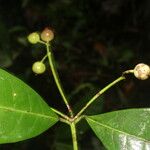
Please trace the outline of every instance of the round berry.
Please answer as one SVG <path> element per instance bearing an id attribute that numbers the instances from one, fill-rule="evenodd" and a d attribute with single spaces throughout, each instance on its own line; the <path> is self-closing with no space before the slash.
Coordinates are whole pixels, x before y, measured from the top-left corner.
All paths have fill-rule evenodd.
<path id="1" fill-rule="evenodd" d="M 147 64 L 141 63 L 137 65 L 136 65 L 134 69 L 134 73 L 135 77 L 141 80 L 145 80 L 149 78 L 150 76 L 150 68 Z"/>
<path id="2" fill-rule="evenodd" d="M 46 42 L 50 42 L 52 39 L 53 41 L 54 35 L 53 31 L 48 28 L 46 28 L 42 31 L 41 35 L 41 39 Z"/>
<path id="3" fill-rule="evenodd" d="M 29 33 L 28 37 L 27 37 L 29 42 L 33 44 L 35 44 L 39 42 L 40 41 L 40 37 L 38 33 L 36 32 L 34 32 L 30 34 Z"/>
<path id="4" fill-rule="evenodd" d="M 45 72 L 46 68 L 44 63 L 39 61 L 38 61 L 34 63 L 32 67 L 32 71 L 37 74 L 41 74 Z"/>

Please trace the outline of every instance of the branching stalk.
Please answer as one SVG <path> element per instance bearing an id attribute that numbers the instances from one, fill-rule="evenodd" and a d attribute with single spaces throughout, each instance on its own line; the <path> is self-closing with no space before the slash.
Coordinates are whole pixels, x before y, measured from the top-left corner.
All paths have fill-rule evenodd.
<path id="1" fill-rule="evenodd" d="M 66 97 L 62 86 L 60 81 L 59 76 L 55 67 L 54 60 L 51 48 L 50 47 L 49 43 L 46 43 L 47 54 L 49 62 L 52 72 L 55 82 L 60 93 L 65 104 L 67 108 L 71 118 L 73 118 L 73 112 L 70 106 Z"/>
<path id="2" fill-rule="evenodd" d="M 47 37 L 46 37 L 42 37 L 45 39 L 39 40 L 38 42 L 42 44 L 46 45 L 47 54 L 42 58 L 41 62 L 43 63 L 48 56 L 48 59 L 49 63 L 54 79 L 54 80 L 61 96 L 68 110 L 70 116 L 68 116 L 58 110 L 54 108 L 50 108 L 58 115 L 59 115 L 59 121 L 67 124 L 70 126 L 72 138 L 73 146 L 73 150 L 78 150 L 77 134 L 76 131 L 76 124 L 82 119 L 86 117 L 83 115 L 82 114 L 97 98 L 113 86 L 119 82 L 125 79 L 125 74 L 134 73 L 135 69 L 133 70 L 128 70 L 124 72 L 123 72 L 122 76 L 121 76 L 106 86 L 90 99 L 85 105 L 74 117 L 73 112 L 69 104 L 68 100 L 64 91 L 61 83 L 59 77 L 57 70 L 55 66 L 55 61 L 53 56 L 53 52 L 52 51 L 51 46 L 49 43 L 50 40 L 48 39 L 47 41 Z M 46 31 L 42 31 L 45 33 L 46 32 L 47 36 L 52 40 L 54 36 L 52 32 L 48 29 L 46 29 Z M 34 42 L 31 37 L 29 37 L 29 41 L 34 44 Z M 39 37 L 37 34 L 37 38 L 39 39 Z M 50 35 L 51 34 L 52 34 L 51 37 L 49 37 Z M 89 84 L 88 84 L 85 86 L 89 86 Z M 73 93 L 74 95 L 77 91 Z M 84 87 L 80 87 L 81 89 Z M 41 40 L 45 40 L 43 41 Z M 148 68 L 149 70 L 149 67 Z"/>
<path id="3" fill-rule="evenodd" d="M 77 119 L 90 105 L 102 94 L 114 85 L 122 80 L 126 79 L 124 78 L 126 77 L 122 76 L 118 78 L 114 81 L 109 84 L 101 90 L 87 102 L 85 106 L 80 110 L 74 118 Z"/>

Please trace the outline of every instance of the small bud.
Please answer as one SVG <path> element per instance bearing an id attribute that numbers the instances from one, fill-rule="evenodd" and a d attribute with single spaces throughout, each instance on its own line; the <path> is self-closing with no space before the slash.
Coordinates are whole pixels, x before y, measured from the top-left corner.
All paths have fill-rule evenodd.
<path id="1" fill-rule="evenodd" d="M 135 77 L 141 80 L 145 80 L 149 78 L 150 76 L 150 68 L 147 64 L 141 63 L 139 64 L 137 64 L 134 69 L 134 73 Z"/>
<path id="2" fill-rule="evenodd" d="M 53 41 L 54 35 L 53 31 L 48 28 L 46 28 L 42 31 L 41 35 L 41 39 L 46 42 L 50 42 L 52 39 Z"/>

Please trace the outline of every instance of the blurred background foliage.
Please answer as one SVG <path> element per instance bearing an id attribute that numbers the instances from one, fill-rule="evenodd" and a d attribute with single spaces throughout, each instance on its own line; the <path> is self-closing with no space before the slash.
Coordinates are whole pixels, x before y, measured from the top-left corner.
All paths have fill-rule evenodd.
<path id="1" fill-rule="evenodd" d="M 57 67 L 65 89 L 75 113 L 100 89 L 119 76 L 124 71 L 128 69 L 132 69 L 134 65 L 140 62 L 149 63 L 150 57 L 150 0 L 90 0 L 9 0 L 11 1 L 1 0 L 0 3 L 0 66 L 5 69 L 11 72 L 23 80 L 36 90 L 47 102 L 50 105 L 66 112 L 66 110 L 52 78 L 51 72 L 48 66 L 45 74 L 36 76 L 31 70 L 32 63 L 38 60 L 41 60 L 44 55 L 45 51 L 44 47 L 40 45 L 30 45 L 26 38 L 28 34 L 34 31 L 41 31 L 46 27 L 51 27 L 55 33 L 55 39 L 52 44 L 55 57 L 57 61 Z M 139 81 L 130 76 L 126 81 L 110 90 L 102 97 L 92 105 L 86 114 L 94 114 L 121 109 L 135 107 L 150 107 L 149 95 L 149 86 L 150 81 Z M 57 124 L 43 134 L 35 138 L 13 144 L 5 144 L 0 146 L 1 150 L 28 150 L 33 149 L 42 150 L 46 150 L 50 149 L 55 150 L 72 150 L 71 143 L 70 132 L 66 125 L 61 124 Z M 102 145 L 88 127 L 86 122 L 82 121 L 78 126 L 78 131 L 79 141 L 81 149 L 92 150 L 100 150 L 104 149 Z"/>

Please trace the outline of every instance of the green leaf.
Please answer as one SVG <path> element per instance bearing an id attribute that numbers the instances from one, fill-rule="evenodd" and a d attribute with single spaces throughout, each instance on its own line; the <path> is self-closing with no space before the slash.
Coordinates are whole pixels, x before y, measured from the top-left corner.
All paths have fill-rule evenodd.
<path id="1" fill-rule="evenodd" d="M 86 117 L 86 120 L 97 136 L 103 143 L 105 147 L 109 150 L 150 150 L 150 109 L 130 109 L 112 112 L 104 114 Z"/>
<path id="2" fill-rule="evenodd" d="M 0 71 L 0 143 L 8 143 L 15 142 L 23 140 L 34 137 L 40 134 L 46 130 L 58 121 L 58 117 L 36 92 L 27 85 L 24 82 L 3 70 L 1 68 Z"/>

